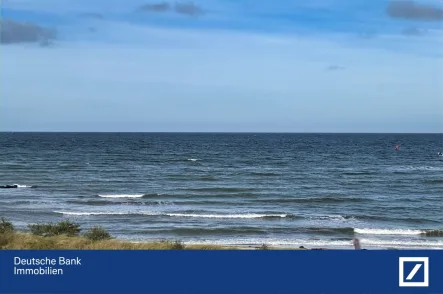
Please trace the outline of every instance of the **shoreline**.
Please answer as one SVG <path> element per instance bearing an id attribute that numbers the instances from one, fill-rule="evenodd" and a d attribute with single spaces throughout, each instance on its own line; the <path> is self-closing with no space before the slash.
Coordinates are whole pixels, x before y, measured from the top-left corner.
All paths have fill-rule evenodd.
<path id="1" fill-rule="evenodd" d="M 187 245 L 180 241 L 170 240 L 166 240 L 147 242 L 133 242 L 114 238 L 103 240 L 91 240 L 84 236 L 75 236 L 61 235 L 44 237 L 35 235 L 27 232 L 5 232 L 0 234 L 0 250 L 215 250 L 238 249 L 246 249 L 227 246 L 200 244 Z"/>
<path id="2" fill-rule="evenodd" d="M 259 245 L 243 245 L 223 244 L 225 245 L 203 243 L 199 244 L 195 243 L 190 244 L 179 240 L 163 240 L 141 241 L 133 241 L 113 238 L 104 240 L 91 240 L 84 236 L 74 236 L 62 235 L 43 237 L 45 236 L 38 236 L 28 232 L 20 232 L 14 231 L 0 233 L 0 250 L 329 250 L 334 248 L 314 248 L 294 247 L 270 246 L 265 244 Z"/>
<path id="3" fill-rule="evenodd" d="M 141 240 L 127 239 L 122 236 L 111 236 L 106 230 L 99 226 L 92 227 L 82 233 L 82 229 L 79 224 L 66 220 L 57 223 L 35 224 L 28 225 L 29 230 L 16 230 L 13 224 L 4 218 L 1 218 L 0 225 L 0 249 L 42 249 L 46 250 L 57 249 L 91 249 L 114 250 L 112 249 L 139 250 L 259 250 L 354 250 L 355 242 L 361 245 L 361 249 L 366 250 L 442 250 L 442 248 L 407 246 L 402 247 L 396 246 L 376 246 L 367 240 L 356 237 L 348 241 L 344 241 L 340 244 L 309 244 L 309 242 L 294 242 L 287 243 L 287 240 L 283 240 L 258 243 L 250 243 L 240 237 L 222 242 L 219 240 L 203 240 L 161 239 L 149 239 Z"/>
<path id="4" fill-rule="evenodd" d="M 0 250 L 355 250 L 352 246 L 346 247 L 313 247 L 309 248 L 304 246 L 279 246 L 263 244 L 245 244 L 239 245 L 231 244 L 197 243 L 193 242 L 189 243 L 178 240 L 163 240 L 141 241 L 134 241 L 114 238 L 94 241 L 89 239 L 84 236 L 73 236 L 61 235 L 45 237 L 32 234 L 28 232 L 17 232 L 8 232 L 0 233 Z M 367 246 L 362 250 L 441 250 L 443 249 L 420 248 L 386 248 Z"/>

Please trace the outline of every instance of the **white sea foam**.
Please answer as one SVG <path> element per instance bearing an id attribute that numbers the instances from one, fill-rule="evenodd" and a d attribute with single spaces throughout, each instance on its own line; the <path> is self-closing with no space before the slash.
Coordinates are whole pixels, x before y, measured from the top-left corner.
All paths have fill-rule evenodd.
<path id="1" fill-rule="evenodd" d="M 31 188 L 32 186 L 25 185 L 15 184 L 13 185 L 15 185 L 19 188 Z"/>
<path id="2" fill-rule="evenodd" d="M 361 239 L 360 241 L 363 247 L 366 246 L 382 247 L 403 248 L 426 248 L 439 249 L 443 249 L 443 241 L 439 241 L 417 240 L 385 240 L 365 239 Z"/>
<path id="3" fill-rule="evenodd" d="M 80 216 L 104 216 L 125 215 L 152 215 L 152 216 L 156 215 L 160 215 L 159 213 L 151 212 L 136 212 L 126 211 L 114 211 L 96 212 L 90 211 L 92 212 L 80 212 L 58 211 L 54 211 L 54 213 L 57 213 L 65 215 Z"/>
<path id="4" fill-rule="evenodd" d="M 396 167 L 388 167 L 388 170 L 396 172 L 401 172 L 420 171 L 443 171 L 443 167 L 437 166 L 398 166 Z"/>
<path id="5" fill-rule="evenodd" d="M 354 232 L 359 234 L 380 235 L 419 235 L 427 232 L 422 230 L 402 229 L 379 229 L 361 228 L 362 229 L 356 228 L 355 227 Z"/>
<path id="6" fill-rule="evenodd" d="M 126 215 L 129 213 L 125 212 L 69 212 L 59 211 L 55 211 L 53 212 L 65 215 L 80 216 L 86 216 L 103 215 Z"/>
<path id="7" fill-rule="evenodd" d="M 225 218 L 232 219 L 230 218 L 250 219 L 257 218 L 274 217 L 278 217 L 283 218 L 287 217 L 287 214 L 254 214 L 256 213 L 248 214 L 197 214 L 175 213 L 168 213 L 167 216 L 176 217 L 183 217 L 204 218 L 221 218 L 221 219 Z"/>
<path id="8" fill-rule="evenodd" d="M 301 246 L 328 247 L 352 247 L 352 241 L 338 240 L 329 241 L 298 239 L 277 239 L 257 238 L 245 239 L 238 238 L 234 239 L 230 239 L 208 240 L 192 240 L 185 243 L 190 244 L 205 244 L 228 245 L 247 245 L 258 246 L 264 244 L 272 246 L 280 247 L 297 247 Z"/>
<path id="9" fill-rule="evenodd" d="M 353 249 L 352 240 L 320 240 L 298 239 L 285 239 L 251 238 L 249 239 L 233 238 L 228 239 L 208 240 L 190 240 L 184 243 L 189 244 L 212 244 L 221 245 L 244 246 L 250 245 L 251 246 L 259 246 L 263 244 L 266 244 L 270 246 L 281 247 L 296 247 L 303 246 L 309 248 L 316 248 L 321 247 L 326 248 L 330 248 Z M 431 249 L 443 249 L 443 241 L 438 241 L 416 240 L 412 241 L 404 240 L 386 240 L 364 239 L 360 239 L 363 248 L 377 248 L 416 249 L 422 248 Z"/>
<path id="10" fill-rule="evenodd" d="M 323 216 L 319 215 L 321 216 L 310 216 L 306 217 L 309 219 L 316 220 L 326 220 L 339 221 L 356 220 L 354 217 L 345 217 L 341 215 L 327 215 Z"/>
<path id="11" fill-rule="evenodd" d="M 144 194 L 100 194 L 97 196 L 104 198 L 140 198 L 144 196 Z"/>
<path id="12" fill-rule="evenodd" d="M 190 161 L 198 161 L 198 159 L 192 158 L 186 160 Z"/>
<path id="13" fill-rule="evenodd" d="M 97 216 L 110 215 L 108 216 L 117 215 L 136 215 L 157 216 L 178 217 L 201 218 L 208 218 L 231 219 L 237 218 L 240 219 L 249 219 L 271 217 L 278 217 L 283 218 L 287 217 L 287 214 L 198 214 L 176 213 L 162 213 L 158 212 L 142 211 L 128 211 L 124 212 L 118 211 L 92 212 L 80 212 L 58 211 L 53 212 L 66 215 L 79 216 Z"/>

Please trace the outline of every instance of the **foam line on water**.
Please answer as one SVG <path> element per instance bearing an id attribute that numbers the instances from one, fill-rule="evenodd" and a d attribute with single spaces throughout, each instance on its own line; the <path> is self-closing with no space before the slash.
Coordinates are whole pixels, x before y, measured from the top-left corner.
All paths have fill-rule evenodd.
<path id="1" fill-rule="evenodd" d="M 323 240 L 301 239 L 279 239 L 257 238 L 244 239 L 238 238 L 228 238 L 230 239 L 207 240 L 190 240 L 184 243 L 189 244 L 211 244 L 220 245 L 247 246 L 245 245 L 258 246 L 265 244 L 270 246 L 283 247 L 297 247 L 302 246 L 314 248 L 318 247 L 331 248 L 353 249 L 352 240 Z M 415 248 L 438 249 L 443 249 L 443 241 L 439 240 L 440 241 L 414 240 L 415 241 L 407 240 L 386 240 L 364 239 L 360 239 L 363 248 L 367 247 L 378 248 Z"/>
<path id="2" fill-rule="evenodd" d="M 63 211 L 54 211 L 54 213 L 56 213 L 71 216 L 125 216 L 136 215 L 157 216 L 162 215 L 161 213 L 153 212 L 138 212 L 122 211 L 118 211 L 112 212 L 114 211 L 102 212 L 93 212 L 95 211 L 87 212 L 83 212 Z"/>
<path id="3" fill-rule="evenodd" d="M 169 213 L 165 215 L 176 217 L 183 217 L 204 218 L 235 218 L 251 219 L 256 218 L 284 218 L 288 216 L 287 214 L 258 214 L 254 213 L 248 214 L 197 214 L 175 213 Z"/>
<path id="4" fill-rule="evenodd" d="M 360 234 L 381 235 L 419 235 L 424 233 L 426 232 L 422 230 L 404 229 L 391 229 L 361 228 L 356 228 L 355 227 L 354 232 Z"/>
<path id="5" fill-rule="evenodd" d="M 19 188 L 30 188 L 33 186 L 24 185 L 16 184 L 12 184 L 18 187 Z"/>
<path id="6" fill-rule="evenodd" d="M 145 195 L 143 194 L 100 194 L 97 196 L 104 198 L 141 198 Z"/>
<path id="7" fill-rule="evenodd" d="M 238 214 L 198 214 L 176 213 L 170 213 L 148 212 L 139 211 L 129 212 L 114 211 L 102 212 L 87 212 L 53 211 L 56 213 L 65 215 L 80 216 L 102 216 L 109 215 L 109 216 L 116 215 L 136 215 L 157 216 L 178 217 L 201 218 L 206 218 L 229 219 L 245 219 L 268 218 L 285 218 L 289 216 L 286 214 L 260 214 L 256 213 Z"/>
<path id="8" fill-rule="evenodd" d="M 354 231 L 355 233 L 365 235 L 420 235 L 430 237 L 442 237 L 443 235 L 443 230 L 427 230 L 421 229 L 423 230 L 415 229 L 386 229 L 366 228 L 355 228 Z"/>

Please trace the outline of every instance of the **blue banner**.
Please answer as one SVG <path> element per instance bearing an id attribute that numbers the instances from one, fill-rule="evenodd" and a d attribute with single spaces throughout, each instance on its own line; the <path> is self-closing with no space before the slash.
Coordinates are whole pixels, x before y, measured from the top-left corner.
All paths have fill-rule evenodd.
<path id="1" fill-rule="evenodd" d="M 287 251 L 283 250 L 195 251 L 73 251 L 66 250 L 52 251 L 37 251 L 14 250 L 0 252 L 0 293 L 194 293 L 342 293 L 443 293 L 443 251 L 375 250 L 355 250 L 351 251 L 339 250 L 299 250 Z"/>

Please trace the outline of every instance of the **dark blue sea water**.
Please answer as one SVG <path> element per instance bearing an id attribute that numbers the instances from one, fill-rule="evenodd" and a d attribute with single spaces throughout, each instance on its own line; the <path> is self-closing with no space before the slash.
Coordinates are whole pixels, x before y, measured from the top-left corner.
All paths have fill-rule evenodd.
<path id="1" fill-rule="evenodd" d="M 352 248 L 352 239 L 358 237 L 365 248 L 443 248 L 443 159 L 436 154 L 443 149 L 442 135 L 408 134 L 208 134 L 173 133 L 0 133 L 0 185 L 19 184 L 19 189 L 0 189 L 0 215 L 8 218 L 18 227 L 24 229 L 30 223 L 59 221 L 65 218 L 72 218 L 86 228 L 97 225 L 104 227 L 117 237 L 132 240 L 179 239 L 187 243 L 208 243 L 258 245 L 263 243 L 280 246 L 331 247 Z M 395 151 L 395 145 L 400 145 L 400 151 Z"/>

